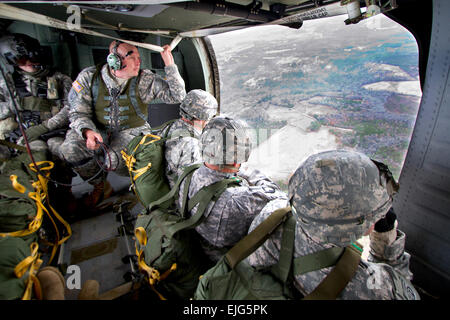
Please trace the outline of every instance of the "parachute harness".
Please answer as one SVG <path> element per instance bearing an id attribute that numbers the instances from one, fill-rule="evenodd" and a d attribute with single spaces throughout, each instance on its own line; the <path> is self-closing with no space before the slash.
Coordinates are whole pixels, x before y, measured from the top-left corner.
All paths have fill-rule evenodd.
<path id="1" fill-rule="evenodd" d="M 171 267 L 161 275 L 158 270 L 149 266 L 145 263 L 143 249 L 139 250 L 136 244 L 136 252 L 138 263 L 139 268 L 147 274 L 150 287 L 157 294 L 161 300 L 168 300 L 163 297 L 161 293 L 158 292 L 154 286 L 157 282 L 161 281 L 167 278 L 172 271 L 176 270 L 178 264 L 173 263 Z M 135 236 L 138 241 L 140 246 L 143 247 L 147 245 L 147 240 L 148 240 L 146 232 L 143 227 L 139 227 L 135 229 Z"/>

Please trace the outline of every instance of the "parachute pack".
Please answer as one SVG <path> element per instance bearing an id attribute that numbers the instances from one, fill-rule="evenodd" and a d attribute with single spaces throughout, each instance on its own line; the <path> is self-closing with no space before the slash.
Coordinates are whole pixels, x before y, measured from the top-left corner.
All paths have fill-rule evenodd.
<path id="1" fill-rule="evenodd" d="M 335 247 L 302 257 L 293 259 L 295 232 L 295 218 L 290 214 L 291 208 L 287 207 L 273 212 L 270 216 L 239 242 L 212 268 L 206 272 L 200 280 L 194 296 L 195 300 L 281 300 L 302 298 L 308 300 L 324 299 L 328 300 L 335 299 L 353 277 L 357 269 L 361 256 L 362 249 L 349 246 L 345 248 Z M 279 260 L 277 264 L 265 269 L 257 269 L 248 264 L 245 259 L 267 240 L 270 234 L 283 222 L 283 234 Z M 288 281 L 292 275 L 298 275 L 330 266 L 336 266 L 313 292 L 304 297 L 291 285 L 292 281 Z"/>
<path id="2" fill-rule="evenodd" d="M 158 127 L 151 130 L 154 132 L 165 132 L 163 136 L 149 134 L 142 136 L 138 136 L 132 139 L 125 150 L 120 151 L 124 160 L 129 172 L 132 187 L 139 201 L 146 207 L 152 202 L 157 200 L 166 194 L 171 190 L 165 174 L 165 159 L 164 148 L 165 142 L 168 138 L 167 136 L 171 126 L 177 120 L 170 120 Z"/>
<path id="3" fill-rule="evenodd" d="M 71 229 L 67 222 L 51 207 L 48 197 L 48 178 L 54 163 L 46 160 L 45 152 L 35 152 L 33 156 L 36 164 L 31 163 L 26 153 L 19 154 L 18 156 L 8 160 L 4 163 L 0 177 L 0 237 L 0 299 L 21 299 L 41 298 L 39 283 L 35 275 L 43 261 L 40 258 L 39 245 L 42 239 L 38 236 L 38 232 L 41 228 L 46 217 L 51 221 L 55 229 L 52 239 L 46 238 L 46 245 L 52 246 L 51 255 L 47 263 L 51 263 L 56 253 L 58 246 L 67 240 L 71 235 Z M 65 227 L 66 234 L 60 234 L 56 221 Z"/>
<path id="4" fill-rule="evenodd" d="M 136 250 L 139 268 L 146 276 L 149 284 L 161 299 L 171 298 L 180 299 L 188 299 L 192 297 L 197 286 L 199 277 L 212 265 L 204 254 L 199 242 L 198 235 L 193 229 L 202 222 L 203 214 L 211 201 L 215 201 L 228 187 L 239 184 L 240 180 L 236 178 L 224 179 L 203 188 L 188 200 L 188 191 L 193 172 L 201 165 L 197 164 L 186 168 L 169 193 L 156 201 L 151 203 L 145 213 L 138 216 L 135 226 L 136 244 Z M 180 185 L 185 180 L 181 209 L 175 209 L 175 201 L 178 197 Z M 198 205 L 197 211 L 192 217 L 187 217 L 187 212 Z"/>

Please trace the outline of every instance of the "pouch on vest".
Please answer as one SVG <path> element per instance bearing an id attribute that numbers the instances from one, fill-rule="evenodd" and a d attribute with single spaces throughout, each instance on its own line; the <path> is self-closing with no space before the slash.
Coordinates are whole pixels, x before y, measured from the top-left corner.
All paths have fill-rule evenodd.
<path id="1" fill-rule="evenodd" d="M 194 229 L 202 220 L 204 212 L 211 201 L 215 201 L 228 186 L 237 183 L 236 179 L 225 179 L 205 187 L 189 200 L 187 195 L 192 174 L 201 165 L 197 164 L 186 168 L 171 190 L 167 195 L 152 203 L 145 214 L 138 216 L 135 226 L 136 244 L 136 251 L 140 270 L 145 273 L 152 289 L 158 294 L 161 299 L 171 298 L 180 299 L 187 299 L 192 297 L 198 283 L 199 278 L 212 264 L 204 254 L 199 243 L 198 235 Z M 167 202 L 174 204 L 181 182 L 185 179 L 186 188 L 183 190 L 182 209 L 177 211 L 173 206 L 167 210 Z M 195 215 L 187 218 L 186 213 L 197 205 L 199 206 Z"/>
<path id="2" fill-rule="evenodd" d="M 169 184 L 165 175 L 165 165 L 164 144 L 167 138 L 166 136 L 159 136 L 151 134 L 141 136 L 137 136 L 130 141 L 125 150 L 122 150 L 121 153 L 129 172 L 132 187 L 139 201 L 146 207 L 152 202 L 157 200 L 169 192 L 170 190 Z M 176 120 L 170 120 L 160 127 L 165 127 L 170 125 Z"/>
<path id="3" fill-rule="evenodd" d="M 315 262 L 317 257 L 312 255 L 293 259 L 295 232 L 295 219 L 290 212 L 290 206 L 275 211 L 264 221 L 238 243 L 212 268 L 203 275 L 195 292 L 194 299 L 201 300 L 280 300 L 301 298 L 301 294 L 292 286 L 293 276 L 300 272 L 320 269 L 325 266 L 337 265 L 334 269 L 314 291 L 303 299 L 335 299 L 352 278 L 360 260 L 360 253 L 355 252 L 350 246 L 346 248 L 333 248 L 325 254 L 326 258 L 318 264 Z M 271 233 L 283 222 L 283 233 L 279 260 L 277 264 L 269 268 L 263 269 L 257 269 L 248 264 L 245 259 L 269 238 Z M 298 267 L 309 260 L 314 263 L 306 263 L 306 270 Z M 340 277 L 342 271 L 347 269 L 345 277 Z M 308 267 L 312 264 L 312 270 Z"/>

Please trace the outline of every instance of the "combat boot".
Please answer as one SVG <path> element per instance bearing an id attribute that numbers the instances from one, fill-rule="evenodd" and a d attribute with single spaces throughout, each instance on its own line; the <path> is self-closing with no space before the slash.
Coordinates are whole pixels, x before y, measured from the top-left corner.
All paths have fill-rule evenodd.
<path id="1" fill-rule="evenodd" d="M 42 291 L 42 300 L 64 300 L 65 283 L 64 278 L 57 268 L 49 266 L 42 268 L 37 274 L 37 277 L 40 283 Z"/>
<path id="2" fill-rule="evenodd" d="M 97 300 L 99 296 L 99 285 L 98 281 L 94 280 L 87 280 L 83 285 L 80 292 L 78 296 L 78 300 Z"/>
<path id="3" fill-rule="evenodd" d="M 110 197 L 113 192 L 113 190 L 110 184 L 107 180 L 105 180 L 95 185 L 94 184 L 94 188 L 91 193 L 89 193 L 87 197 L 84 199 L 84 203 L 87 208 L 92 209 L 96 207 L 100 202 Z"/>

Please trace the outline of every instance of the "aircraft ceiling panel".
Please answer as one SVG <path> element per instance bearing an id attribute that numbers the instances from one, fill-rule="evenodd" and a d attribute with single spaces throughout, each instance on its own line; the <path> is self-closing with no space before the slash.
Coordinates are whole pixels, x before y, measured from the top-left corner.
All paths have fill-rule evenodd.
<path id="1" fill-rule="evenodd" d="M 133 16 L 118 12 L 106 11 L 101 11 L 92 9 L 85 14 L 89 17 L 110 25 L 116 26 L 122 22 L 123 27 L 139 29 L 150 29 L 184 31 L 195 30 L 209 26 L 229 22 L 237 19 L 235 18 L 213 15 L 206 13 L 193 11 L 189 11 L 174 7 L 167 7 L 162 10 L 152 11 L 151 17 Z M 70 15 L 66 13 L 67 8 L 61 5 L 35 4 L 15 4 L 16 7 L 31 11 L 58 19 L 62 21 L 66 21 Z M 84 24 L 95 25 L 95 23 L 82 18 L 82 27 Z M 161 10 L 161 5 L 157 7 Z"/>
<path id="2" fill-rule="evenodd" d="M 85 1 L 81 3 L 75 3 L 67 1 L 60 1 L 51 4 L 43 3 L 14 3 L 9 5 L 42 14 L 65 22 L 72 13 L 67 13 L 67 6 L 72 5 L 80 5 L 83 11 L 82 26 L 97 24 L 91 20 L 87 19 L 84 16 L 96 19 L 101 24 L 106 24 L 116 26 L 120 23 L 124 27 L 134 29 L 147 29 L 170 30 L 180 32 L 220 26 L 243 25 L 250 25 L 274 22 L 279 23 L 279 18 L 289 16 L 303 10 L 315 10 L 318 3 L 323 6 L 338 2 L 340 0 L 326 0 L 318 2 L 307 0 L 298 0 L 262 1 L 262 8 L 257 4 L 261 1 L 255 2 L 248 0 L 222 1 L 214 1 L 200 0 L 202 1 L 168 2 L 159 1 L 155 4 L 135 4 L 144 2 L 130 1 L 108 5 Z M 270 8 L 276 4 L 281 5 Z"/>

